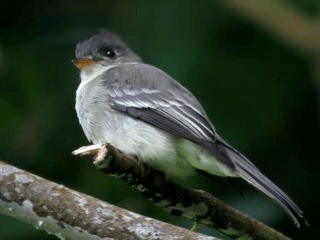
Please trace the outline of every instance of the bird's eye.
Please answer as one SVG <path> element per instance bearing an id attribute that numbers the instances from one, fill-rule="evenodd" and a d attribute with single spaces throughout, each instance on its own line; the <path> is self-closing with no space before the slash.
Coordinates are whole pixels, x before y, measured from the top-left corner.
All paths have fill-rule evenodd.
<path id="1" fill-rule="evenodd" d="M 116 55 L 115 51 L 110 48 L 105 48 L 103 49 L 102 50 L 102 54 L 107 57 L 110 58 L 114 58 Z"/>

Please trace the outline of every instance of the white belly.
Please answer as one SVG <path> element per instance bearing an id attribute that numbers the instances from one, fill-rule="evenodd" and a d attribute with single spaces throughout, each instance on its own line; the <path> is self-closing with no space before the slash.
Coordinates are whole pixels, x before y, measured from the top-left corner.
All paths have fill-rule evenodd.
<path id="1" fill-rule="evenodd" d="M 110 109 L 110 111 L 105 111 L 99 114 L 99 117 L 94 117 L 91 119 L 79 116 L 80 123 L 88 139 L 95 144 L 103 142 L 109 143 L 125 153 L 131 155 L 136 156 L 141 160 L 153 167 L 165 172 L 168 177 L 178 178 L 190 176 L 194 172 L 193 168 L 185 158 L 181 158 L 178 152 L 177 145 L 178 139 L 170 134 L 145 123 L 127 116 L 114 110 Z M 102 121 L 97 121 L 98 118 Z"/>

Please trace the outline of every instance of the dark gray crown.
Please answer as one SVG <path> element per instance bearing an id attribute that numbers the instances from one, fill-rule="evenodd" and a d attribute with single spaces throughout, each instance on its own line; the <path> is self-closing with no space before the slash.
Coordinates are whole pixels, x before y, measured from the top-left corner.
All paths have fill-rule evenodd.
<path id="1" fill-rule="evenodd" d="M 77 44 L 75 54 L 77 58 L 90 57 L 97 58 L 101 57 L 106 48 L 110 48 L 117 53 L 116 58 L 118 59 L 117 61 L 125 62 L 134 61 L 140 61 L 140 58 L 129 48 L 127 46 L 121 39 L 118 35 L 110 32 L 102 32 L 95 35 L 84 41 Z"/>

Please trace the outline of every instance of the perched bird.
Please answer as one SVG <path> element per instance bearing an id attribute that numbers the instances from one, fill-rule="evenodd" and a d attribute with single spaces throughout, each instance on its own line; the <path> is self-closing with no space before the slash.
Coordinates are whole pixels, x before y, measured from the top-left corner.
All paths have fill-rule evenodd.
<path id="1" fill-rule="evenodd" d="M 276 201 L 286 212 L 298 227 L 305 221 L 303 213 L 291 198 L 259 171 L 245 156 L 228 144 L 219 136 L 198 100 L 184 87 L 163 71 L 153 66 L 143 63 L 139 57 L 115 34 L 108 32 L 102 32 L 84 41 L 77 44 L 75 53 L 76 57 L 73 62 L 81 71 L 80 75 L 81 81 L 76 93 L 76 110 L 81 125 L 88 140 L 95 144 L 106 141 L 127 154 L 136 156 L 142 161 L 163 172 L 170 178 L 188 177 L 198 170 L 217 176 L 240 177 Z"/>

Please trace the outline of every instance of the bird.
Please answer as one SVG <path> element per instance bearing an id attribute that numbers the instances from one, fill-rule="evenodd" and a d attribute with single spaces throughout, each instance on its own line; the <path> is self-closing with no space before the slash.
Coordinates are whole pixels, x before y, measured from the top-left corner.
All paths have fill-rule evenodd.
<path id="1" fill-rule="evenodd" d="M 158 68 L 143 62 L 140 57 L 129 48 L 116 33 L 106 31 L 102 31 L 81 42 L 77 43 L 73 62 L 80 71 L 80 83 L 76 92 L 76 103 L 75 107 L 80 124 L 88 140 L 94 144 L 106 142 L 114 146 L 126 154 L 136 156 L 141 161 L 162 172 L 169 178 L 176 179 L 190 177 L 198 171 L 221 177 L 239 177 L 268 196 L 281 206 L 297 227 L 306 222 L 303 212 L 294 201 L 268 178 L 246 157 L 230 145 L 218 134 L 201 104 L 190 91 L 163 71 Z"/>

